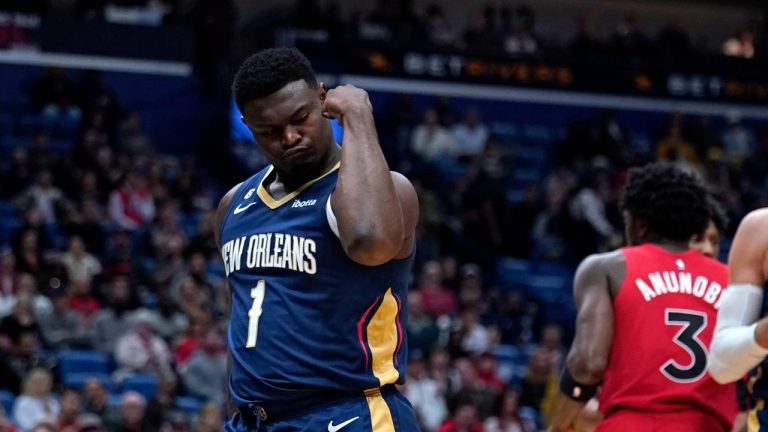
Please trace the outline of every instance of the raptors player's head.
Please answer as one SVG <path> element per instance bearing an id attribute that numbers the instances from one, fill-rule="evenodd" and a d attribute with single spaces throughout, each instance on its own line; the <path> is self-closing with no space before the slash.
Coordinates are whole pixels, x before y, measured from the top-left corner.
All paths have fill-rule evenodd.
<path id="1" fill-rule="evenodd" d="M 233 97 L 242 115 L 242 120 L 251 132 L 268 160 L 281 173 L 302 176 L 310 176 L 323 168 L 336 147 L 329 122 L 322 114 L 326 91 L 325 85 L 317 82 L 313 68 L 305 56 L 294 48 L 273 48 L 260 51 L 247 58 L 236 73 L 232 86 Z"/>
<path id="2" fill-rule="evenodd" d="M 724 234 L 728 224 L 728 217 L 725 211 L 719 202 L 711 194 L 708 198 L 708 202 L 710 213 L 710 219 L 704 232 L 694 237 L 689 244 L 690 248 L 698 251 L 707 256 L 713 258 L 717 258 L 720 250 L 720 242 Z"/>
<path id="3" fill-rule="evenodd" d="M 633 168 L 629 172 L 621 204 L 625 222 L 625 228 L 628 244 L 635 245 L 650 242 L 665 242 L 676 243 L 685 247 L 692 238 L 704 231 L 710 218 L 710 207 L 708 203 L 708 192 L 702 181 L 696 176 L 675 165 L 667 163 L 655 163 Z"/>

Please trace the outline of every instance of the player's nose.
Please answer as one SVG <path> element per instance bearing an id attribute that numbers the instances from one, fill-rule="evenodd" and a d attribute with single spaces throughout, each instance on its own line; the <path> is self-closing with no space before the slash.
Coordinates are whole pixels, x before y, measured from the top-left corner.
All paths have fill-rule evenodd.
<path id="1" fill-rule="evenodd" d="M 283 132 L 283 144 L 289 146 L 293 146 L 301 140 L 302 136 L 296 127 L 288 125 Z"/>

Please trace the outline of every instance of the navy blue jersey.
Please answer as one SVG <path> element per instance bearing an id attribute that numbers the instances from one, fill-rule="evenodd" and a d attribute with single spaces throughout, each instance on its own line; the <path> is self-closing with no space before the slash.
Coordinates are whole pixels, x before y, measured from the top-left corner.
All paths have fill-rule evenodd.
<path id="1" fill-rule="evenodd" d="M 407 286 L 412 259 L 394 260 L 375 268 L 357 264 L 346 256 L 339 239 L 330 226 L 326 208 L 338 176 L 338 165 L 329 173 L 304 185 L 282 199 L 276 200 L 269 195 L 262 182 L 273 172 L 269 166 L 243 183 L 234 196 L 221 227 L 222 254 L 231 290 L 232 302 L 228 340 L 233 359 L 230 380 L 230 389 L 235 403 L 241 405 L 252 402 L 281 402 L 320 396 L 328 391 L 361 392 L 388 384 L 404 382 L 407 355 L 405 342 Z"/>

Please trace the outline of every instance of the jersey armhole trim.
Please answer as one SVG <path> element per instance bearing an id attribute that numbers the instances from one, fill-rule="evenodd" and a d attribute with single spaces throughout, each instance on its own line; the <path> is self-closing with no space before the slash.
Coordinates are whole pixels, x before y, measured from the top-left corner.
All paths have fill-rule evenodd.
<path id="1" fill-rule="evenodd" d="M 328 197 L 325 208 L 326 210 L 326 216 L 328 224 L 331 230 L 336 236 L 336 237 L 340 239 L 339 231 L 338 226 L 337 220 L 332 208 L 331 204 L 331 200 L 332 192 Z"/>

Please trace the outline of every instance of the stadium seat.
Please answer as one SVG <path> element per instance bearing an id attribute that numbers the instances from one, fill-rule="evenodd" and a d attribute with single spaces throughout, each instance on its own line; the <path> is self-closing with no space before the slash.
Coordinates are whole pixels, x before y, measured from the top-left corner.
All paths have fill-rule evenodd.
<path id="1" fill-rule="evenodd" d="M 203 405 L 203 401 L 195 397 L 189 396 L 181 396 L 175 398 L 175 407 L 183 411 L 188 413 L 193 414 L 197 413 Z"/>
<path id="2" fill-rule="evenodd" d="M 120 393 L 111 393 L 113 394 L 109 394 L 107 403 L 109 407 L 113 408 L 118 407 L 120 406 L 122 399 L 122 394 Z"/>
<path id="3" fill-rule="evenodd" d="M 3 407 L 6 413 L 6 417 L 10 417 L 12 413 L 12 410 L 15 398 L 15 395 L 9 391 L 4 390 L 0 390 L 0 403 Z"/>
<path id="4" fill-rule="evenodd" d="M 148 400 L 154 397 L 158 386 L 159 381 L 156 376 L 148 374 L 135 374 L 127 377 L 122 381 L 121 388 L 123 392 L 128 391 L 135 391 L 143 395 Z"/>
<path id="5" fill-rule="evenodd" d="M 81 390 L 89 379 L 98 379 L 107 390 L 112 388 L 111 376 L 105 373 L 89 372 L 68 372 L 62 374 L 62 382 L 66 387 Z"/>
<path id="6" fill-rule="evenodd" d="M 68 374 L 73 373 L 109 374 L 109 357 L 105 354 L 93 351 L 85 351 L 72 350 L 68 351 L 62 351 L 59 355 L 59 369 L 62 377 Z"/>

